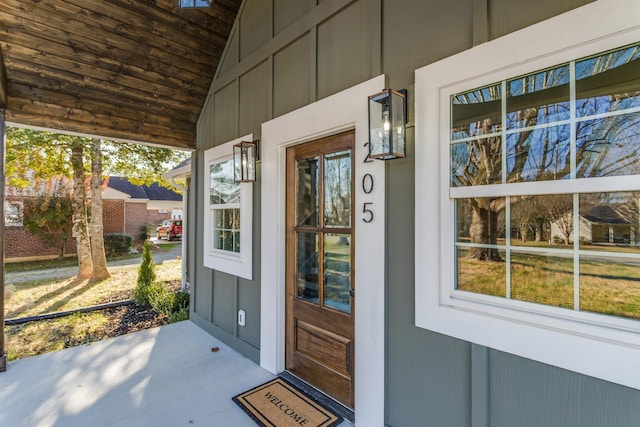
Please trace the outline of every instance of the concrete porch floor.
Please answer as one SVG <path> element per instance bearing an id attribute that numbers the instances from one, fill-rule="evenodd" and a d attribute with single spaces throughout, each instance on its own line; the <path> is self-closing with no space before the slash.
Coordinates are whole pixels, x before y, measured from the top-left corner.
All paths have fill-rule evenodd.
<path id="1" fill-rule="evenodd" d="M 7 371 L 0 374 L 0 426 L 26 426 L 31 427 L 66 426 L 141 426 L 189 426 L 252 427 L 256 424 L 231 400 L 233 396 L 271 379 L 273 375 L 220 342 L 191 322 L 185 321 L 118 337 L 84 346 L 67 349 L 9 363 Z M 219 347 L 219 352 L 212 352 L 211 347 Z M 344 421 L 340 427 L 352 425 Z"/>

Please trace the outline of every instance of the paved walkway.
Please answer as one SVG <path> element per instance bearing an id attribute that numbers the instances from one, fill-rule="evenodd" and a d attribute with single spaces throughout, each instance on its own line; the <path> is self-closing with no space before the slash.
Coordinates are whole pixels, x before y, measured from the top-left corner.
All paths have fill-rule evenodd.
<path id="1" fill-rule="evenodd" d="M 271 379 L 273 375 L 218 341 L 189 320 L 81 346 L 16 361 L 9 362 L 7 371 L 0 374 L 0 426 L 27 427 L 87 427 L 114 426 L 123 427 L 182 426 L 255 427 L 255 423 L 231 400 L 233 396 Z M 212 347 L 218 347 L 220 351 L 212 352 Z"/>
<path id="2" fill-rule="evenodd" d="M 233 397 L 275 377 L 270 373 L 216 339 L 190 321 L 184 321 L 81 346 L 10 362 L 7 371 L 0 374 L 0 426 L 25 427 L 175 427 L 179 426 L 256 427 L 255 423 L 232 401 Z M 347 421 L 343 421 L 339 427 L 354 427 Z M 218 347 L 219 351 L 213 352 L 212 347 Z"/>
<path id="3" fill-rule="evenodd" d="M 78 271 L 78 267 L 64 267 L 22 272 L 5 272 L 5 284 L 11 284 L 29 281 L 53 279 L 53 280 L 69 278 L 75 276 Z M 181 245 L 177 244 L 169 251 L 165 251 L 153 253 L 154 260 L 157 265 L 167 260 L 174 260 L 181 256 Z M 141 255 L 133 258 L 108 262 L 108 267 L 113 267 L 139 265 L 141 261 Z"/>

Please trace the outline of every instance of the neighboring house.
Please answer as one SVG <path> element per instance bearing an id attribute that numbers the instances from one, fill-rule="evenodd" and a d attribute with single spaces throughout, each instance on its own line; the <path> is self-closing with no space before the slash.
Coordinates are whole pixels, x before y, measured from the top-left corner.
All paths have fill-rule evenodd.
<path id="1" fill-rule="evenodd" d="M 138 186 L 132 184 L 124 178 L 116 177 L 108 177 L 105 181 L 103 193 L 103 221 L 104 233 L 124 233 L 131 234 L 137 241 L 141 238 L 143 231 L 148 230 L 155 234 L 156 226 L 165 219 L 181 219 L 183 215 L 182 195 L 170 189 L 157 184 Z M 13 262 L 56 258 L 58 249 L 49 246 L 39 238 L 26 231 L 22 226 L 23 208 L 25 197 L 33 197 L 23 191 L 7 189 L 7 199 L 5 203 L 5 256 L 7 262 Z M 70 238 L 65 248 L 65 256 L 72 256 L 76 254 L 76 239 Z"/>
<path id="2" fill-rule="evenodd" d="M 108 218 L 105 214 L 104 233 L 122 232 L 133 235 L 135 239 L 139 239 L 144 230 L 148 228 L 154 235 L 156 226 L 166 219 L 183 219 L 182 195 L 170 189 L 153 182 L 150 186 L 144 185 L 134 185 L 125 178 L 111 176 L 106 178 L 103 193 L 104 209 L 110 213 Z"/>
<path id="3" fill-rule="evenodd" d="M 579 216 L 579 231 L 580 241 L 594 244 L 615 245 L 630 245 L 635 246 L 640 245 L 638 230 L 639 225 L 637 213 L 635 218 L 625 218 L 615 204 L 611 205 L 595 206 L 590 209 Z M 551 233 L 553 238 L 563 240 L 562 227 L 551 221 Z M 573 229 L 568 239 L 573 242 L 574 234 Z"/>

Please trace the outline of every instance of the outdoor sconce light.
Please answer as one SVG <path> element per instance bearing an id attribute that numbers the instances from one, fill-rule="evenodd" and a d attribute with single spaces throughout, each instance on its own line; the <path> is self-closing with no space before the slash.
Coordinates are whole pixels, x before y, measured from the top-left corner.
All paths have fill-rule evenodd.
<path id="1" fill-rule="evenodd" d="M 406 99 L 407 93 L 406 89 L 397 91 L 385 88 L 382 92 L 369 96 L 368 110 L 369 116 L 369 158 L 386 160 L 406 157 L 405 148 L 405 137 L 407 118 L 407 104 Z"/>
<path id="2" fill-rule="evenodd" d="M 252 142 L 247 142 L 243 141 L 233 146 L 234 170 L 234 181 L 239 182 L 254 182 L 256 179 L 256 168 L 258 141 L 256 140 Z"/>

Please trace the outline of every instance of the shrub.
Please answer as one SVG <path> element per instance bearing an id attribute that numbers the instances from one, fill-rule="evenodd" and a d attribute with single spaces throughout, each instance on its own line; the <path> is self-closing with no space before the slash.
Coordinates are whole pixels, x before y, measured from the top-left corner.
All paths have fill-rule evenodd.
<path id="1" fill-rule="evenodd" d="M 105 252 L 107 257 L 114 257 L 124 255 L 128 253 L 133 243 L 133 236 L 129 234 L 123 233 L 110 233 L 104 235 L 104 240 Z"/>
<path id="2" fill-rule="evenodd" d="M 150 299 L 151 305 L 155 311 L 169 316 L 184 309 L 189 310 L 189 294 L 182 292 L 174 292 L 176 293 L 169 292 L 165 287 L 160 287 L 161 291 L 154 289 L 154 293 L 150 293 Z"/>
<path id="3" fill-rule="evenodd" d="M 178 311 L 171 314 L 168 318 L 167 323 L 173 323 L 189 319 L 189 309 L 187 306 L 186 308 L 182 308 Z"/>
<path id="4" fill-rule="evenodd" d="M 134 300 L 138 305 L 145 306 L 150 306 L 150 295 L 154 292 L 161 292 L 156 289 L 159 285 L 155 284 L 156 275 L 155 272 L 155 264 L 152 256 L 150 243 L 147 240 L 144 245 L 142 260 L 139 268 L 136 287 L 134 291 Z"/>

